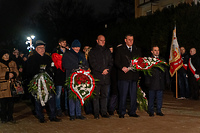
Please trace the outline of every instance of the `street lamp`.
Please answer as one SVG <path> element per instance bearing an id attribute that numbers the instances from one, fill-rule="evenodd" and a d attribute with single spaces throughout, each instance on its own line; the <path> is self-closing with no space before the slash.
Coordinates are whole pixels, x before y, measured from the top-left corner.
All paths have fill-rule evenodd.
<path id="1" fill-rule="evenodd" d="M 31 45 L 26 48 L 30 51 L 28 52 L 32 52 L 33 49 L 35 49 L 33 45 L 32 40 L 36 37 L 33 35 L 29 36 L 31 37 L 27 37 L 27 40 L 29 41 L 24 42 L 28 45 L 29 44 Z"/>

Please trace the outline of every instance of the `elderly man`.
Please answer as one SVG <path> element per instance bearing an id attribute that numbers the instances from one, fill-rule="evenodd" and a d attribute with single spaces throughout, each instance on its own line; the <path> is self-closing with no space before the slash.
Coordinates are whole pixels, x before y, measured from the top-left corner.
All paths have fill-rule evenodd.
<path id="1" fill-rule="evenodd" d="M 116 66 L 118 69 L 118 81 L 119 99 L 119 118 L 124 118 L 124 116 L 126 113 L 126 100 L 128 93 L 130 96 L 130 109 L 128 113 L 130 117 L 138 117 L 140 116 L 136 114 L 137 104 L 137 100 L 136 102 L 137 96 L 137 82 L 139 78 L 139 72 L 135 71 L 132 71 L 129 69 L 131 61 L 134 57 L 140 57 L 141 55 L 140 49 L 133 45 L 134 39 L 133 35 L 129 34 L 125 36 L 125 44 L 119 45 L 116 50 L 115 58 L 115 62 Z"/>
<path id="2" fill-rule="evenodd" d="M 37 41 L 36 42 L 36 52 L 28 59 L 27 66 L 28 70 L 28 74 L 31 79 L 37 74 L 41 72 L 43 69 L 51 76 L 53 75 L 51 69 L 51 65 L 52 61 L 51 57 L 45 54 L 45 43 L 43 41 L 39 40 Z M 56 119 L 55 104 L 55 95 L 50 93 L 51 97 L 48 102 L 48 103 L 50 110 L 49 118 L 51 122 L 52 121 L 58 122 L 61 120 L 57 118 Z M 40 102 L 41 101 L 35 100 L 35 109 L 37 116 L 38 120 L 39 118 L 40 123 L 44 123 L 45 122 L 44 115 L 42 112 L 42 106 Z M 45 68 L 41 68 L 41 66 L 45 66 L 43 65 L 47 66 Z"/>
<path id="3" fill-rule="evenodd" d="M 108 91 L 110 84 L 110 71 L 113 65 L 113 62 L 111 53 L 108 48 L 105 47 L 105 38 L 103 35 L 99 35 L 96 40 L 97 44 L 95 48 L 92 49 L 89 53 L 89 61 L 91 68 L 92 73 L 94 77 L 95 78 L 100 80 L 94 90 L 95 94 L 95 96 L 93 100 L 94 112 L 94 117 L 95 119 L 99 119 L 99 115 L 100 107 L 101 105 L 101 114 L 103 118 L 109 118 L 109 116 L 107 113 L 107 103 Z"/>
<path id="4" fill-rule="evenodd" d="M 189 85 L 191 92 L 191 98 L 195 100 L 198 100 L 199 98 L 199 86 L 197 80 L 199 80 L 200 68 L 200 61 L 198 55 L 196 54 L 196 50 L 195 48 L 191 48 L 190 51 L 190 56 L 188 66 L 188 77 Z"/>

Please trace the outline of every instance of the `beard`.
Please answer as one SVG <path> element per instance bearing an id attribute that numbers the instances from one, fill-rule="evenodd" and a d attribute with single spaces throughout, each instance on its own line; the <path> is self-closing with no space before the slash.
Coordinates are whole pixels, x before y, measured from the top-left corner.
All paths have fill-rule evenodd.
<path id="1" fill-rule="evenodd" d="M 61 48 L 66 48 L 66 46 L 61 46 Z"/>

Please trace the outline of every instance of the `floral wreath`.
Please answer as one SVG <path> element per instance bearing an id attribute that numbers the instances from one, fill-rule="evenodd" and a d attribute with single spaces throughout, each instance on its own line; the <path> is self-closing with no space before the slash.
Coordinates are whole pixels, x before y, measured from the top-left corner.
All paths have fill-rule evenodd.
<path id="1" fill-rule="evenodd" d="M 164 69 L 163 65 L 164 65 L 168 66 L 169 65 L 165 62 L 159 59 L 151 57 L 140 57 L 138 58 L 137 58 L 133 60 L 131 60 L 131 65 L 130 69 L 133 70 L 139 71 L 143 71 L 145 75 L 147 74 L 151 76 L 152 74 L 151 75 L 152 69 L 153 67 L 157 67 L 161 69 L 164 73 Z"/>
<path id="2" fill-rule="evenodd" d="M 69 85 L 70 88 L 73 93 L 70 93 L 73 95 L 68 97 L 73 97 L 75 100 L 77 96 L 80 99 L 82 107 L 83 105 L 85 100 L 92 96 L 93 94 L 93 93 L 95 86 L 95 81 L 98 81 L 94 79 L 92 75 L 91 75 L 89 70 L 80 69 L 72 73 L 67 81 L 66 85 Z"/>
<path id="3" fill-rule="evenodd" d="M 40 73 L 34 76 L 34 77 L 30 82 L 28 86 L 29 86 L 29 89 L 28 89 L 35 98 L 35 99 L 39 100 L 42 106 L 45 106 L 45 103 L 52 97 L 48 94 L 53 92 L 56 93 L 55 91 L 55 87 L 52 79 L 48 74 L 47 72 L 42 72 L 44 73 Z"/>
<path id="4" fill-rule="evenodd" d="M 138 87 L 137 92 L 137 98 L 138 108 L 139 110 L 143 110 L 147 111 L 148 109 L 148 100 L 147 100 L 145 92 L 143 92 L 139 84 L 139 82 L 138 80 L 137 89 Z"/>

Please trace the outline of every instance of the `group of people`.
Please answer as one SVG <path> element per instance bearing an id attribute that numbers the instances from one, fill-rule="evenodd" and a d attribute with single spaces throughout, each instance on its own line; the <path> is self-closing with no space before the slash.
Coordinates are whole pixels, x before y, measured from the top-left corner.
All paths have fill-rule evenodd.
<path id="1" fill-rule="evenodd" d="M 51 54 L 56 53 L 62 56 L 62 68 L 57 68 L 49 55 L 45 53 L 45 48 L 46 44 L 40 40 L 36 41 L 36 45 L 35 52 L 29 56 L 22 55 L 23 60 L 19 61 L 19 50 L 13 52 L 15 58 L 9 58 L 10 54 L 8 50 L 2 50 L 0 53 L 1 57 L 0 62 L 0 101 L 1 119 L 2 123 L 11 122 L 15 122 L 13 118 L 13 109 L 14 103 L 10 85 L 16 79 L 22 75 L 22 80 L 26 79 L 26 85 L 35 75 L 40 73 L 41 70 L 47 72 L 53 79 L 56 90 L 56 94 L 49 94 L 51 98 L 47 101 L 49 119 L 50 121 L 59 122 L 62 120 L 57 117 L 61 117 L 63 113 L 70 116 L 70 120 L 80 119 L 83 120 L 87 118 L 82 115 L 80 101 L 78 98 L 74 99 L 69 96 L 71 92 L 69 86 L 65 85 L 67 78 L 77 69 L 81 67 L 86 70 L 90 70 L 95 79 L 99 80 L 96 84 L 94 91 L 94 98 L 89 100 L 89 101 L 84 107 L 86 114 L 93 114 L 95 119 L 99 119 L 100 114 L 102 118 L 108 118 L 113 114 L 118 106 L 118 110 L 119 118 L 124 118 L 126 113 L 127 105 L 126 107 L 127 98 L 130 98 L 130 107 L 128 111 L 129 117 L 140 117 L 136 112 L 137 108 L 137 85 L 138 81 L 141 77 L 140 72 L 136 70 L 130 69 L 130 64 L 132 59 L 138 57 L 142 57 L 141 49 L 134 44 L 134 35 L 129 34 L 124 37 L 124 44 L 119 44 L 113 51 L 113 47 L 109 48 L 105 46 L 105 36 L 99 35 L 96 40 L 97 44 L 93 49 L 86 45 L 83 49 L 84 54 L 81 51 L 81 44 L 78 39 L 73 41 L 70 48 L 65 39 L 61 38 L 58 41 L 58 46 L 53 50 Z M 155 99 L 157 106 L 156 115 L 162 116 L 164 115 L 161 110 L 162 104 L 163 91 L 165 87 L 170 85 L 170 79 L 167 66 L 163 66 L 165 70 L 164 72 L 158 68 L 153 68 L 152 75 L 148 75 L 144 76 L 144 82 L 143 82 L 148 89 L 148 112 L 150 117 L 154 116 L 154 105 Z M 191 96 L 195 98 L 197 97 L 197 86 L 195 85 L 196 81 L 192 78 L 190 73 L 186 74 L 186 70 L 183 73 L 179 72 L 179 76 L 183 76 L 179 81 L 180 86 L 185 87 L 183 93 L 180 93 L 180 97 L 189 97 L 188 86 L 191 87 Z M 39 120 L 42 123 L 46 122 L 43 112 L 43 107 L 38 99 L 31 95 L 25 90 L 25 94 L 31 97 L 33 107 L 33 113 Z M 196 77 L 198 77 L 198 69 L 196 65 L 199 65 L 193 53 L 197 53 L 193 47 L 190 52 L 191 56 L 190 61 L 196 69 Z M 151 48 L 152 57 L 160 59 L 159 47 L 155 45 Z M 187 64 L 186 57 L 182 52 L 182 57 L 184 61 L 184 64 Z M 189 82 L 190 85 L 185 85 L 186 84 L 186 76 L 188 76 Z M 23 88 L 27 90 L 27 86 Z"/>
<path id="2" fill-rule="evenodd" d="M 184 47 L 180 47 L 181 56 L 183 61 L 183 65 L 178 71 L 178 82 L 179 88 L 178 95 L 178 99 L 185 99 L 189 98 L 194 100 L 198 100 L 199 98 L 199 83 L 198 83 L 200 71 L 200 60 L 197 54 L 196 55 L 196 50 L 195 48 L 191 48 L 190 50 L 190 54 L 188 55 Z"/>

